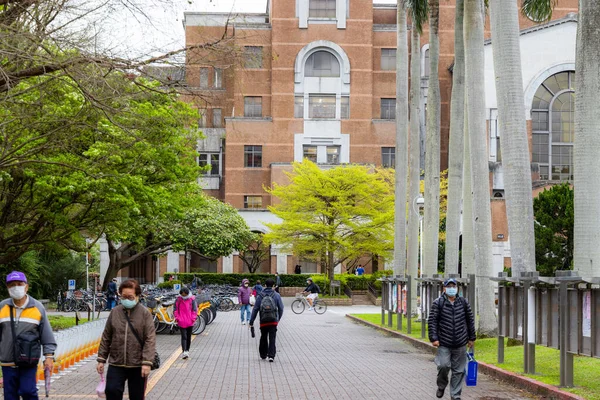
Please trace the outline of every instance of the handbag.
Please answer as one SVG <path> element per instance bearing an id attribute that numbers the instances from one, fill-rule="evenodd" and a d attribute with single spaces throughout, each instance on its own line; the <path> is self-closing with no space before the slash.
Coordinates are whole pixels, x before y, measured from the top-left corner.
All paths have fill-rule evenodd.
<path id="1" fill-rule="evenodd" d="M 21 367 L 34 367 L 38 365 L 41 354 L 41 345 L 39 335 L 37 332 L 29 331 L 24 332 L 17 336 L 16 332 L 13 312 L 15 307 L 9 305 L 10 311 L 10 318 L 14 349 L 14 361 L 16 366 Z"/>
<path id="2" fill-rule="evenodd" d="M 476 386 L 477 384 L 478 362 L 476 361 L 472 352 L 467 352 L 467 356 L 468 362 L 467 362 L 465 378 L 466 386 Z"/>
<path id="3" fill-rule="evenodd" d="M 140 344 L 142 348 L 142 352 L 143 352 L 144 344 L 134 327 L 126 311 L 124 311 L 127 321 L 132 332 Z M 159 368 L 160 368 L 160 364 L 161 362 L 159 354 L 155 350 L 155 353 L 153 363 L 151 367 L 151 370 L 155 370 Z"/>
<path id="4" fill-rule="evenodd" d="M 249 296 L 249 304 L 253 306 L 256 302 L 256 298 L 254 294 L 253 294 Z"/>
<path id="5" fill-rule="evenodd" d="M 106 383 L 103 374 L 100 374 L 100 379 L 101 379 L 96 388 L 96 393 L 99 398 L 104 398 L 106 397 L 105 393 Z"/>

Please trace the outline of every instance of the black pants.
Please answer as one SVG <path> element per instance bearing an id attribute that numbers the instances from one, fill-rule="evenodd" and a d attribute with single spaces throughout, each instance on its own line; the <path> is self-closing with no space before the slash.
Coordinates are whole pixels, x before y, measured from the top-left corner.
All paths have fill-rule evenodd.
<path id="1" fill-rule="evenodd" d="M 181 336 L 181 341 L 182 351 L 189 351 L 191 343 L 192 336 L 193 326 L 192 327 L 182 328 L 180 328 Z"/>
<path id="2" fill-rule="evenodd" d="M 129 400 L 143 400 L 145 396 L 145 391 L 146 379 L 141 377 L 141 367 L 128 368 L 109 365 L 106 380 L 106 385 L 105 392 L 107 400 L 122 400 L 125 387 L 126 380 L 128 384 L 129 396 Z"/>
<path id="3" fill-rule="evenodd" d="M 268 357 L 275 358 L 276 352 L 276 340 L 277 326 L 267 326 L 260 328 L 261 334 L 259 346 L 259 353 L 261 358 L 264 359 Z"/>

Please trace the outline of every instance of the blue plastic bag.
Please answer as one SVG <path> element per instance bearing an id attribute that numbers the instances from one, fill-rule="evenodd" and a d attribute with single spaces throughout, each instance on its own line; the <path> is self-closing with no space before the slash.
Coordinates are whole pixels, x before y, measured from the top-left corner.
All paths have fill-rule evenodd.
<path id="1" fill-rule="evenodd" d="M 466 386 L 476 386 L 477 384 L 478 362 L 476 361 L 472 352 L 471 353 L 467 352 L 467 356 L 468 362 L 467 362 L 465 378 Z"/>

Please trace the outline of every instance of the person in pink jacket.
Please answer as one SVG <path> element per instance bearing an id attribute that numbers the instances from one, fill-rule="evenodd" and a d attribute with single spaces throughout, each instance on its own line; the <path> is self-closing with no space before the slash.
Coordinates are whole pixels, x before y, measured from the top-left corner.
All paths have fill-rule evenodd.
<path id="1" fill-rule="evenodd" d="M 184 286 L 180 291 L 180 296 L 178 296 L 175 305 L 174 316 L 180 329 L 181 335 L 182 355 L 182 359 L 188 359 L 193 327 L 197 317 L 197 305 L 195 300 L 195 296 L 192 296 L 188 288 Z"/>

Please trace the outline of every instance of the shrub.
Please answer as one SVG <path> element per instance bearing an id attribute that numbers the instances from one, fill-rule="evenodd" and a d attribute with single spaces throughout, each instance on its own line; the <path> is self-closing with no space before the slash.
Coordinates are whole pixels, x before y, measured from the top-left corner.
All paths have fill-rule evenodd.
<path id="1" fill-rule="evenodd" d="M 203 284 L 216 284 L 238 286 L 240 285 L 243 279 L 249 279 L 251 286 L 255 285 L 257 280 L 260 280 L 263 285 L 268 278 L 275 278 L 275 274 L 252 274 L 246 273 L 242 274 L 222 273 L 164 273 L 165 284 L 173 274 L 178 280 L 185 284 L 191 283 L 194 277 L 194 276 L 200 279 Z M 287 287 L 306 287 L 306 279 L 310 276 L 305 274 L 281 274 L 282 286 Z M 312 277 L 324 276 L 320 274 L 316 274 Z"/>
<path id="2" fill-rule="evenodd" d="M 183 283 L 179 280 L 173 280 L 171 281 L 166 281 L 157 285 L 158 288 L 165 289 L 173 289 L 173 285 L 177 284 L 181 284 Z"/>

